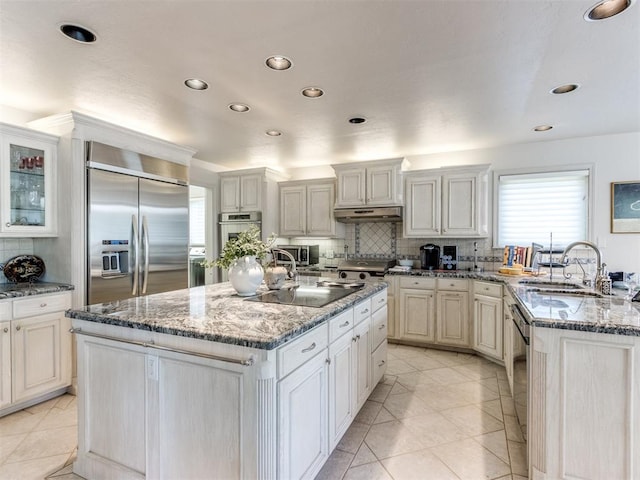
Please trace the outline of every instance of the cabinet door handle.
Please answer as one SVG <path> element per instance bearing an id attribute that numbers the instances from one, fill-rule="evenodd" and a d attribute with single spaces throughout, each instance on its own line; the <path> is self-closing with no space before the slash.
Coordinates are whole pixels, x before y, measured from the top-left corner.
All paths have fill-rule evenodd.
<path id="1" fill-rule="evenodd" d="M 11 227 L 11 223 L 9 222 L 7 222 L 6 225 L 7 228 L 10 228 Z"/>
<path id="2" fill-rule="evenodd" d="M 332 359 L 328 358 L 324 361 L 329 365 L 331 364 L 331 360 Z"/>
<path id="3" fill-rule="evenodd" d="M 385 299 L 384 298 L 380 298 L 382 299 L 379 299 L 378 303 L 380 304 L 385 303 Z"/>
<path id="4" fill-rule="evenodd" d="M 16 331 L 20 331 L 21 330 L 21 326 L 19 325 L 17 326 L 16 327 Z"/>
<path id="5" fill-rule="evenodd" d="M 356 340 L 358 340 L 359 341 L 361 337 L 359 334 L 357 335 L 356 336 Z"/>
<path id="6" fill-rule="evenodd" d="M 384 365 L 385 365 L 386 361 L 385 363 L 385 360 L 383 360 L 377 365 L 380 367 Z"/>
<path id="7" fill-rule="evenodd" d="M 490 290 L 489 287 L 484 287 L 485 292 L 486 291 L 489 291 Z"/>
<path id="8" fill-rule="evenodd" d="M 369 309 L 368 308 L 362 311 L 361 310 L 361 314 L 365 314 L 369 312 Z"/>
<path id="9" fill-rule="evenodd" d="M 381 330 L 385 328 L 386 326 L 387 325 L 383 324 L 379 327 L 379 330 Z"/>
<path id="10" fill-rule="evenodd" d="M 4 333 L 8 333 L 9 330 L 8 327 L 5 327 L 3 330 Z"/>
<path id="11" fill-rule="evenodd" d="M 314 341 L 310 346 L 302 350 L 301 353 L 305 353 L 311 351 L 316 348 L 316 344 Z"/>
<path id="12" fill-rule="evenodd" d="M 356 337 L 352 337 L 352 342 L 356 342 L 357 341 Z"/>
<path id="13" fill-rule="evenodd" d="M 46 307 L 47 305 L 47 303 L 41 303 L 40 306 L 42 308 Z"/>
<path id="14" fill-rule="evenodd" d="M 351 323 L 347 320 L 346 322 L 340 325 L 339 324 L 339 328 L 343 328 L 349 325 Z"/>

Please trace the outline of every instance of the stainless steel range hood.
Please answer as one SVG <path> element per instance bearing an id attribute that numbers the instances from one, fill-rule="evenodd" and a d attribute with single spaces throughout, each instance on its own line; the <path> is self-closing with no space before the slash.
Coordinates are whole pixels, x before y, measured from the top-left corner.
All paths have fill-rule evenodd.
<path id="1" fill-rule="evenodd" d="M 338 209 L 334 210 L 334 216 L 337 221 L 344 223 L 359 223 L 382 222 L 402 222 L 402 206 L 395 206 L 393 207 L 366 207 L 347 209 Z"/>

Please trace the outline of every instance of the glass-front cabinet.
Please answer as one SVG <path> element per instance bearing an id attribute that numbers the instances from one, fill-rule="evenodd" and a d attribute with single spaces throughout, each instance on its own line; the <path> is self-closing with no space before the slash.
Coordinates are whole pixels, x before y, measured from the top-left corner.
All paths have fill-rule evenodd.
<path id="1" fill-rule="evenodd" d="M 1 141 L 0 174 L 0 237 L 22 237 L 55 236 L 57 232 L 55 209 L 56 205 L 56 195 L 55 186 L 57 137 L 0 123 Z"/>

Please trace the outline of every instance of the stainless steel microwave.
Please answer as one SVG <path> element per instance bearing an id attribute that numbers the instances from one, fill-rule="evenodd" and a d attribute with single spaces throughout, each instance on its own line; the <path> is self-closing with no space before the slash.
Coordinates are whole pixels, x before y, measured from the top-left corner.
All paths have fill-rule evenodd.
<path id="1" fill-rule="evenodd" d="M 294 257 L 297 266 L 304 266 L 315 265 L 319 263 L 319 245 L 277 245 L 276 248 L 286 251 Z M 277 259 L 279 264 L 285 264 L 287 265 L 291 263 L 290 259 L 285 255 L 281 253 L 277 253 Z"/>

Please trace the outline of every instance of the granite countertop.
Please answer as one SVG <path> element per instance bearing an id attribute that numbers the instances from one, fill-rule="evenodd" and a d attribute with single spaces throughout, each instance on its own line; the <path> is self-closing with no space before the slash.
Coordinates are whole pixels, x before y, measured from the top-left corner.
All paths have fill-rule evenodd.
<path id="1" fill-rule="evenodd" d="M 384 282 L 370 282 L 350 295 L 320 308 L 286 305 L 248 301 L 236 294 L 229 282 L 157 294 L 109 303 L 93 305 L 67 311 L 66 315 L 71 318 L 217 342 L 270 350 L 307 331 L 387 286 Z M 307 282 L 315 284 L 317 277 L 300 277 L 301 284 Z M 260 287 L 258 294 L 267 291 L 265 287 Z"/>
<path id="2" fill-rule="evenodd" d="M 0 284 L 0 300 L 5 299 L 46 294 L 74 290 L 74 286 L 66 284 L 42 282 L 36 282 L 32 283 L 8 283 Z"/>
<path id="3" fill-rule="evenodd" d="M 465 278 L 477 280 L 501 282 L 508 287 L 532 326 L 622 335 L 640 336 L 640 303 L 625 300 L 625 291 L 613 290 L 613 295 L 606 296 L 572 295 L 565 292 L 546 288 L 539 292 L 532 291 L 526 287 L 537 287 L 533 284 L 525 285 L 518 283 L 524 279 L 533 282 L 545 282 L 550 280 L 547 276 L 533 277 L 505 275 L 494 272 L 445 271 L 441 270 L 433 271 L 413 269 L 408 272 L 392 272 L 391 275 L 406 275 L 443 278 Z M 567 282 L 564 278 L 556 279 L 555 282 Z M 587 292 L 596 293 L 589 289 L 579 289 Z"/>

